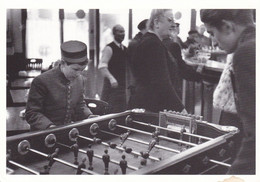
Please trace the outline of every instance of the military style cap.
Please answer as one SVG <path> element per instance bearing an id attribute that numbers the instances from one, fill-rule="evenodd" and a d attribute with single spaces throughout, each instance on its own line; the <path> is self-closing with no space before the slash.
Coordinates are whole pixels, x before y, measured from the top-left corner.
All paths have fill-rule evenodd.
<path id="1" fill-rule="evenodd" d="M 146 28 L 146 26 L 148 19 L 146 19 L 142 21 L 138 24 L 137 28 L 140 30 L 142 30 Z"/>
<path id="2" fill-rule="evenodd" d="M 67 62 L 70 63 L 74 64 L 83 63 L 88 61 L 87 54 L 87 47 L 85 43 L 79 41 L 73 40 L 72 41 L 68 41 L 61 44 L 61 51 L 62 59 Z"/>

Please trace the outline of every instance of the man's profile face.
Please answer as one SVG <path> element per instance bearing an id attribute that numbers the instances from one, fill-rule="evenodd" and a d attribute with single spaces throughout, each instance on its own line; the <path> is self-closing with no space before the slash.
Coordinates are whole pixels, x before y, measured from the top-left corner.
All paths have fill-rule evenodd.
<path id="1" fill-rule="evenodd" d="M 210 25 L 206 23 L 205 22 L 205 26 L 207 30 L 207 31 L 217 42 L 220 48 L 224 50 L 228 53 L 230 53 L 234 50 L 237 43 L 237 38 L 235 34 L 232 29 L 228 26 L 223 26 L 219 29 Z"/>
<path id="2" fill-rule="evenodd" d="M 124 40 L 125 35 L 125 31 L 123 27 L 117 27 L 117 28 L 114 34 L 114 37 L 117 42 L 120 43 Z"/>

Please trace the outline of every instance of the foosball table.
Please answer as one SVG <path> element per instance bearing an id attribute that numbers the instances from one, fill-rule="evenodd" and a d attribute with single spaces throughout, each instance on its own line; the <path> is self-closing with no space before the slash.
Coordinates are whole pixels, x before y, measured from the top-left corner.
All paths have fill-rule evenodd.
<path id="1" fill-rule="evenodd" d="M 34 174 L 38 175 L 43 174 L 113 174 L 189 174 L 224 174 L 231 167 L 232 155 L 234 152 L 234 137 L 239 131 L 236 127 L 230 126 L 222 126 L 203 121 L 202 117 L 188 114 L 184 114 L 172 111 L 165 111 L 158 113 L 149 113 L 142 109 L 135 109 L 120 113 L 110 114 L 97 117 L 41 131 L 35 131 L 7 137 L 7 174 Z"/>

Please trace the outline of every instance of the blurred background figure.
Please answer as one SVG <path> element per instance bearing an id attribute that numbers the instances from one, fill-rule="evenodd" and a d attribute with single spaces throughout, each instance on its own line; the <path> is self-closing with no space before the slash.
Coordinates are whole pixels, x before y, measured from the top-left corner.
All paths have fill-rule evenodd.
<path id="1" fill-rule="evenodd" d="M 180 30 L 180 24 L 179 23 L 175 23 L 175 29 L 172 34 L 172 36 L 171 36 L 173 41 L 179 44 L 179 45 L 181 49 L 186 48 L 187 48 L 187 47 L 179 36 Z"/>
<path id="2" fill-rule="evenodd" d="M 129 102 L 131 95 L 133 95 L 135 91 L 135 80 L 132 73 L 132 64 L 133 60 L 132 60 L 136 50 L 143 36 L 147 31 L 147 23 L 148 19 L 144 19 L 139 23 L 137 27 L 139 30 L 139 31 L 135 36 L 130 42 L 128 46 L 127 53 L 127 77 L 126 84 L 127 102 Z"/>
<path id="3" fill-rule="evenodd" d="M 212 45 L 211 42 L 211 38 L 210 38 L 206 36 L 205 35 L 205 30 L 206 32 L 205 24 L 204 26 L 203 24 L 199 26 L 198 29 L 199 40 L 201 47 L 205 47 L 207 48 L 211 46 Z"/>
<path id="4" fill-rule="evenodd" d="M 184 43 L 188 49 L 188 55 L 185 56 L 194 56 L 196 53 L 201 47 L 200 43 L 200 39 L 199 34 L 197 30 L 191 30 L 188 32 L 188 36 L 187 39 Z"/>
<path id="5" fill-rule="evenodd" d="M 111 105 L 111 112 L 120 112 L 126 110 L 126 95 L 125 91 L 126 73 L 126 48 L 123 44 L 122 46 L 122 42 L 125 36 L 125 32 L 124 28 L 120 25 L 115 25 L 112 30 L 113 32 L 114 40 L 105 47 L 98 67 L 100 71 L 104 78 L 104 83 L 103 90 L 101 96 L 101 100 L 105 101 Z"/>
<path id="6" fill-rule="evenodd" d="M 174 86 L 179 97 L 182 98 L 182 91 L 183 79 L 187 80 L 188 81 L 195 81 L 199 82 L 201 79 L 201 75 L 196 71 L 197 67 L 198 66 L 193 66 L 193 67 L 186 64 L 182 57 L 182 53 L 180 45 L 176 42 L 173 40 L 176 38 L 174 33 L 173 33 L 168 37 L 163 39 L 163 41 L 162 41 L 165 46 L 170 54 L 171 58 L 172 61 L 176 64 L 177 68 L 176 70 L 169 70 L 170 72 L 174 71 L 174 72 L 178 71 L 176 72 L 178 73 L 172 73 L 175 74 L 175 77 L 173 77 L 175 85 Z"/>

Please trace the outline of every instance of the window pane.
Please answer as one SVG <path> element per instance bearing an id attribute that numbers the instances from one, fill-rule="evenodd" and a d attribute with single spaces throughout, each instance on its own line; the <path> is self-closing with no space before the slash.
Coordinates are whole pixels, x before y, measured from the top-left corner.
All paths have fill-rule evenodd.
<path id="1" fill-rule="evenodd" d="M 113 41 L 112 29 L 114 25 L 119 24 L 123 26 L 125 30 L 125 38 L 123 42 L 122 42 L 126 47 L 128 44 L 128 31 L 129 27 L 128 24 L 129 14 L 129 10 L 127 9 L 114 10 L 100 9 L 100 49 L 101 53 L 102 51 L 106 45 L 112 41 Z"/>
<path id="2" fill-rule="evenodd" d="M 134 38 L 134 37 L 139 31 L 139 29 L 137 27 L 140 22 L 145 19 L 149 19 L 150 18 L 150 14 L 152 9 L 134 9 L 132 10 L 133 14 L 132 12 L 133 16 L 132 18 L 133 24 L 133 31 L 132 38 Z"/>
<path id="3" fill-rule="evenodd" d="M 88 47 L 89 49 L 89 23 L 88 14 L 89 10 L 87 9 L 83 10 L 73 9 L 64 9 L 64 41 L 73 40 L 78 40 L 84 42 Z"/>
<path id="4" fill-rule="evenodd" d="M 59 19 L 58 10 L 41 9 L 28 9 L 27 12 L 28 17 L 26 23 L 26 58 L 43 58 L 43 63 L 42 65 L 43 69 L 47 69 L 51 63 L 60 59 L 60 24 Z"/>

